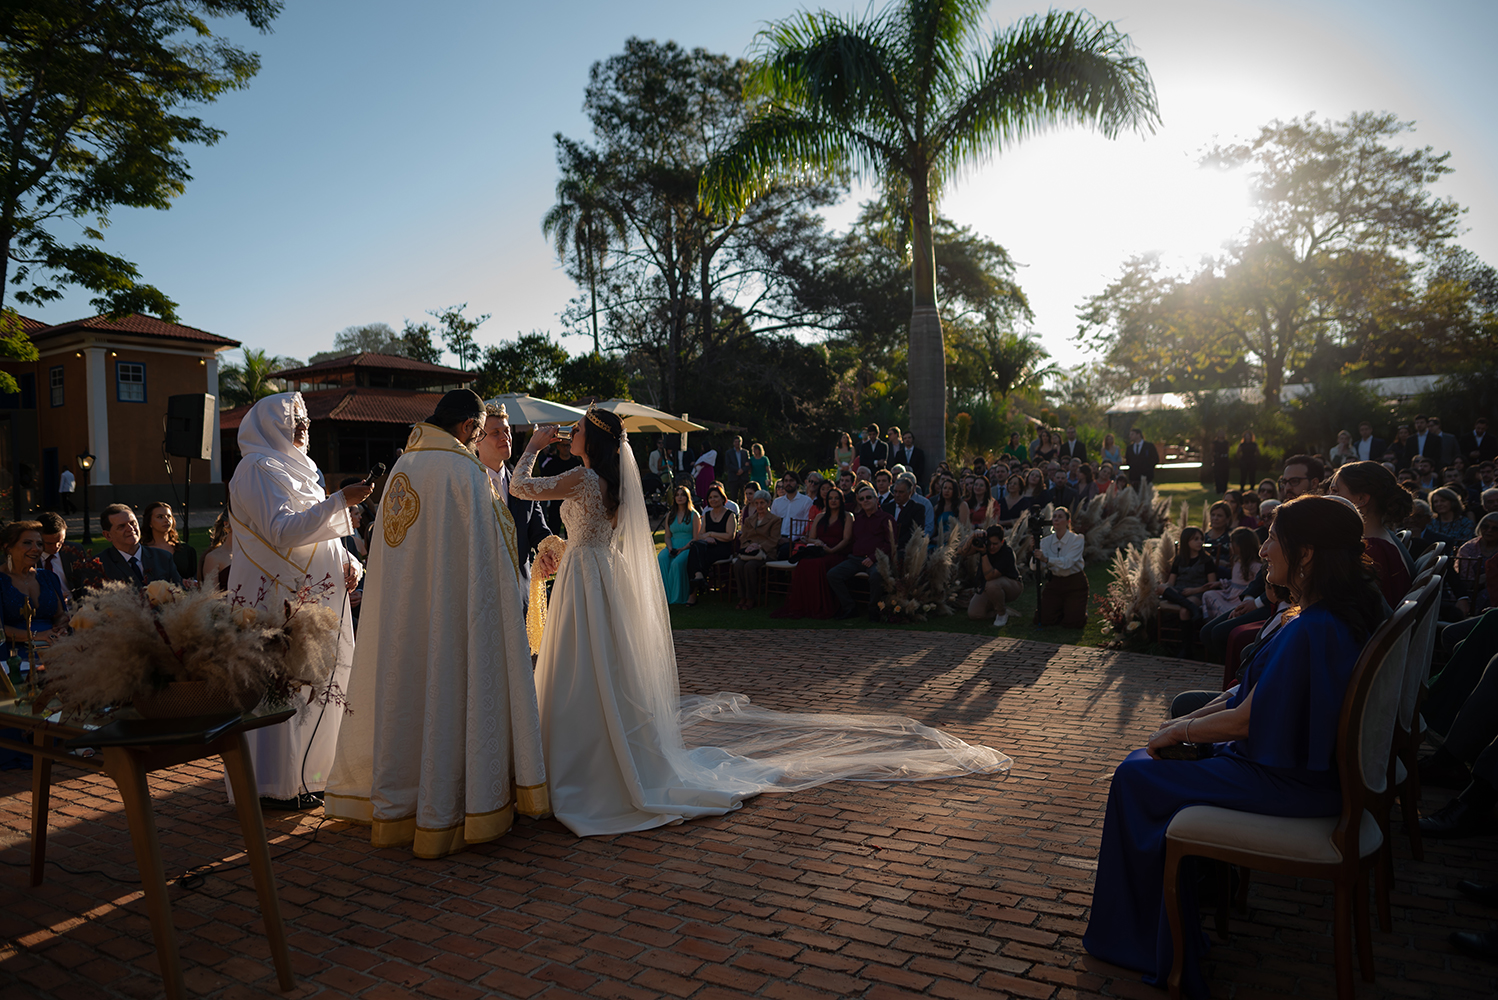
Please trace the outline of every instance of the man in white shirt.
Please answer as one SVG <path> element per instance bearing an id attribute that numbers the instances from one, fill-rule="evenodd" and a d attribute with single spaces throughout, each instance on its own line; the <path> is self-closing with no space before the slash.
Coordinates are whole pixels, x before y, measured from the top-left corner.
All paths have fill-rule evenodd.
<path id="1" fill-rule="evenodd" d="M 1042 539 L 1036 559 L 1049 570 L 1050 575 L 1042 590 L 1038 614 L 1038 623 L 1041 627 L 1057 624 L 1067 628 L 1082 629 L 1086 624 L 1086 610 L 1089 588 L 1085 572 L 1084 552 L 1085 540 L 1081 534 L 1070 530 L 1070 511 L 1064 507 L 1056 507 L 1052 515 L 1053 533 Z"/>
<path id="2" fill-rule="evenodd" d="M 1359 460 L 1380 462 L 1387 448 L 1386 442 L 1373 436 L 1372 424 L 1368 421 L 1362 421 L 1359 425 L 1359 439 L 1355 442 L 1354 447 Z"/>
<path id="3" fill-rule="evenodd" d="M 886 470 L 881 469 L 874 476 L 873 481 L 877 496 L 878 503 L 882 507 L 892 499 L 891 492 L 893 481 L 892 475 Z"/>
<path id="4" fill-rule="evenodd" d="M 64 464 L 59 479 L 59 505 L 65 515 L 71 515 L 77 511 L 72 499 L 76 488 L 76 481 L 74 475 L 68 466 Z"/>
<path id="5" fill-rule="evenodd" d="M 802 538 L 811 517 L 812 499 L 800 492 L 800 479 L 796 473 L 787 471 L 780 482 L 785 493 L 772 501 L 771 512 L 781 518 L 782 538 L 779 548 L 778 557 L 783 560 L 788 556 L 791 543 Z"/>

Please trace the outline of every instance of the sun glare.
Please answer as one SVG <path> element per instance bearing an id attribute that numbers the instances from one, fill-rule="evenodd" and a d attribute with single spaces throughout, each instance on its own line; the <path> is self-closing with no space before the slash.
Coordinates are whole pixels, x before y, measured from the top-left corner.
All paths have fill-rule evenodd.
<path id="1" fill-rule="evenodd" d="M 1161 188 L 1168 192 L 1151 215 L 1151 220 L 1139 234 L 1141 250 L 1157 251 L 1170 263 L 1193 265 L 1203 256 L 1217 252 L 1223 243 L 1242 231 L 1250 221 L 1251 210 L 1245 178 L 1241 171 L 1227 172 L 1184 164 L 1178 175 L 1165 181 Z"/>

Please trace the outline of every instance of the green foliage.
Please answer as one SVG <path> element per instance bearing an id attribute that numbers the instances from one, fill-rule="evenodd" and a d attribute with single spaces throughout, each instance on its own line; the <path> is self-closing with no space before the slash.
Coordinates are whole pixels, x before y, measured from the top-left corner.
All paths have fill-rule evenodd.
<path id="1" fill-rule="evenodd" d="M 1290 426 L 1290 437 L 1281 442 L 1287 450 L 1306 451 L 1324 455 L 1335 445 L 1338 432 L 1346 429 L 1356 440 L 1359 420 L 1370 419 L 1376 427 L 1382 426 L 1390 414 L 1390 406 L 1361 380 L 1329 371 L 1316 379 L 1314 393 L 1294 399 L 1285 410 Z"/>
<path id="2" fill-rule="evenodd" d="M 618 359 L 595 353 L 591 353 L 569 358 L 559 369 L 557 386 L 559 401 L 570 402 L 591 396 L 603 400 L 629 397 L 628 377 L 623 364 Z"/>
<path id="3" fill-rule="evenodd" d="M 438 320 L 442 340 L 448 350 L 458 357 L 458 369 L 466 371 L 470 361 L 477 361 L 479 350 L 473 334 L 479 326 L 490 318 L 490 313 L 472 319 L 466 318 L 463 314 L 467 307 L 466 302 L 441 310 L 432 310 L 428 313 Z"/>
<path id="4" fill-rule="evenodd" d="M 399 333 L 385 323 L 373 323 L 350 326 L 334 335 L 334 349 L 313 354 L 308 363 L 313 364 L 326 360 L 367 352 L 400 356 L 435 364 L 441 364 L 441 350 L 431 341 L 435 329 L 430 323 L 416 324 L 407 318 L 403 329 Z"/>
<path id="5" fill-rule="evenodd" d="M 36 361 L 39 354 L 34 344 L 26 333 L 20 316 L 16 311 L 9 309 L 0 309 L 0 358 L 19 361 Z M 0 394 L 19 393 L 19 385 L 13 376 L 0 370 Z"/>
<path id="6" fill-rule="evenodd" d="M 1361 113 L 1335 123 L 1312 117 L 1269 123 L 1252 142 L 1216 147 L 1203 158 L 1203 168 L 1246 171 L 1258 211 L 1248 230 L 1192 274 L 1171 274 L 1153 256 L 1130 259 L 1119 279 L 1084 305 L 1079 340 L 1103 353 L 1106 363 L 1118 372 L 1116 388 L 1138 391 L 1180 391 L 1259 383 L 1267 399 L 1276 401 L 1288 373 L 1312 380 L 1356 368 L 1369 375 L 1410 373 L 1413 364 L 1427 371 L 1454 364 L 1482 335 L 1470 306 L 1471 288 L 1448 268 L 1442 271 L 1462 208 L 1432 195 L 1428 187 L 1449 171 L 1446 154 L 1395 147 L 1390 141 L 1414 127 L 1389 114 Z"/>
<path id="7" fill-rule="evenodd" d="M 96 293 L 91 303 L 114 317 L 137 311 L 175 320 L 175 305 L 165 293 L 142 281 L 135 265 L 98 247 L 114 206 L 166 209 L 191 179 L 183 146 L 215 144 L 224 134 L 184 110 L 214 101 L 225 92 L 246 87 L 259 68 L 259 57 L 212 33 L 213 23 L 241 16 L 252 26 L 266 32 L 282 7 L 280 0 L 175 0 L 168 2 L 18 0 L 0 6 L 0 74 L 5 128 L 0 129 L 0 304 L 10 284 L 18 302 L 37 306 L 58 299 L 66 286 L 77 285 Z M 63 233 L 79 229 L 86 242 L 70 243 Z"/>
<path id="8" fill-rule="evenodd" d="M 219 370 L 219 390 L 222 409 L 250 405 L 267 396 L 286 391 L 284 383 L 270 377 L 272 373 L 299 366 L 300 362 L 292 358 L 270 355 L 266 351 L 243 348 L 241 364 L 224 364 Z"/>
<path id="9" fill-rule="evenodd" d="M 406 319 L 402 330 L 398 336 L 397 353 L 409 358 L 435 365 L 441 365 L 441 349 L 431 340 L 435 329 L 430 323 L 414 323 L 411 319 Z"/>
<path id="10" fill-rule="evenodd" d="M 1151 128 L 1158 119 L 1154 90 L 1142 60 L 1129 54 L 1128 37 L 1088 14 L 1055 12 L 1028 18 L 987 40 L 980 36 L 986 5 L 969 0 L 897 0 L 882 11 L 844 17 L 825 12 L 802 12 L 761 31 L 751 86 L 761 106 L 726 149 L 719 151 L 700 180 L 702 198 L 716 215 L 733 217 L 778 183 L 813 176 L 829 178 L 849 172 L 879 183 L 890 215 L 909 220 L 912 285 L 908 361 L 912 428 L 924 445 L 945 453 L 946 362 L 942 332 L 929 311 L 939 303 L 932 220 L 943 186 L 953 176 L 1037 131 L 1064 124 L 1092 125 L 1111 137 L 1123 128 Z"/>
<path id="11" fill-rule="evenodd" d="M 569 359 L 566 350 L 546 333 L 533 331 L 518 337 L 516 341 L 485 347 L 477 372 L 479 377 L 471 386 L 481 397 L 489 398 L 502 393 L 528 393 L 533 396 L 559 401 L 557 389 L 561 374 Z"/>

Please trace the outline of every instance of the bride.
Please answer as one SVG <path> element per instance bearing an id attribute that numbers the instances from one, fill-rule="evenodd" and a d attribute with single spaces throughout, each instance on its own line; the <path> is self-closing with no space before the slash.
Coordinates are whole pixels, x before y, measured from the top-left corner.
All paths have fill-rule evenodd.
<path id="1" fill-rule="evenodd" d="M 554 478 L 531 475 L 537 453 L 555 439 L 557 427 L 538 427 L 518 461 L 508 491 L 522 500 L 559 500 L 568 541 L 554 583 L 536 671 L 544 753 L 554 815 L 579 837 L 639 831 L 738 808 L 744 799 L 763 792 L 796 790 L 838 779 L 895 781 L 1008 771 L 1010 758 L 900 717 L 776 712 L 761 709 L 742 694 L 721 693 L 709 698 L 680 696 L 671 627 L 637 466 L 619 416 L 594 407 L 573 428 L 572 451 L 584 464 Z"/>

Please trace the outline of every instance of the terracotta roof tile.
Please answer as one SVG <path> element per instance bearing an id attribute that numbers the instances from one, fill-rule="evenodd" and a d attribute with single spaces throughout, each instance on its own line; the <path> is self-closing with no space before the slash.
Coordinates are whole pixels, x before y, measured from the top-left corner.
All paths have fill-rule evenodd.
<path id="1" fill-rule="evenodd" d="M 370 388 L 337 388 L 302 393 L 311 420 L 331 420 L 339 422 L 403 424 L 414 424 L 431 415 L 442 397 L 441 393 L 417 393 L 406 390 Z M 244 406 L 220 412 L 220 430 L 236 430 L 250 407 Z"/>
<path id="2" fill-rule="evenodd" d="M 352 368 L 366 368 L 380 370 L 399 370 L 453 376 L 453 381 L 466 382 L 477 378 L 476 374 L 429 363 L 402 356 L 367 352 L 323 360 L 314 364 L 273 373 L 272 377 L 279 379 L 297 379 L 313 381 L 315 375 Z"/>
<path id="3" fill-rule="evenodd" d="M 108 333 L 120 333 L 159 338 L 190 341 L 232 347 L 240 347 L 240 342 L 185 325 L 167 322 L 157 318 L 135 313 L 116 321 L 100 315 L 43 328 L 38 331 L 30 331 L 33 340 L 86 330 L 95 330 Z"/>

